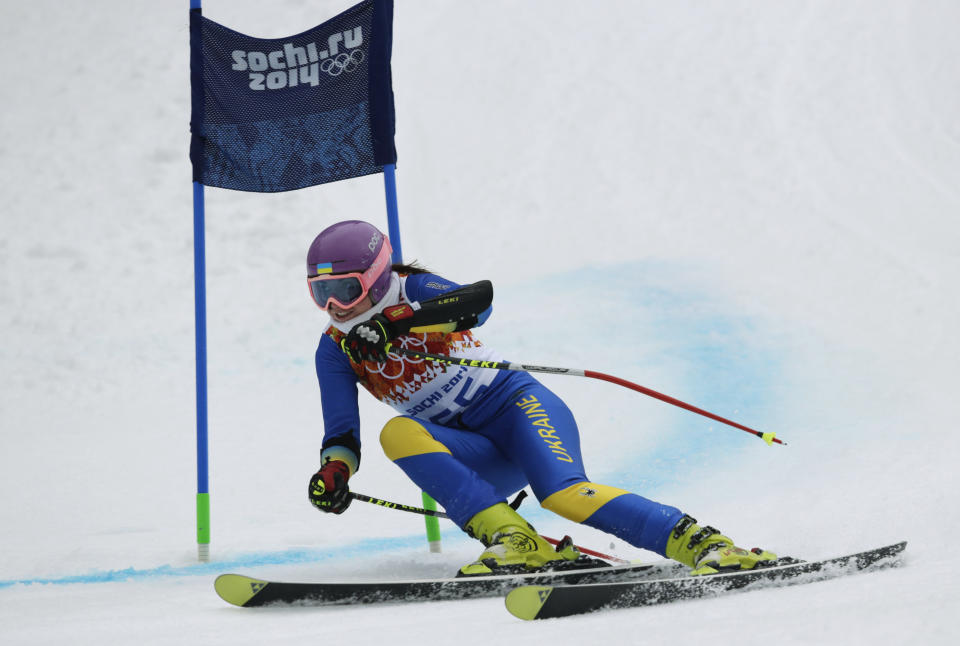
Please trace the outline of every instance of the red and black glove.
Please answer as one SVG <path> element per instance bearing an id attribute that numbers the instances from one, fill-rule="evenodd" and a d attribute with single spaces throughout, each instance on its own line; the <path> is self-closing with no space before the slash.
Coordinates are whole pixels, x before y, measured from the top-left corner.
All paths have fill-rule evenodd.
<path id="1" fill-rule="evenodd" d="M 347 464 L 339 460 L 330 460 L 311 478 L 308 490 L 309 499 L 314 506 L 324 512 L 339 514 L 346 510 L 352 501 L 347 484 L 350 474 Z"/>
<path id="2" fill-rule="evenodd" d="M 375 315 L 367 321 L 355 325 L 341 342 L 341 347 L 354 362 L 360 363 L 366 360 L 384 363 L 387 359 L 386 345 L 392 340 L 407 333 L 410 329 L 415 310 L 408 304 L 402 304 L 385 308 L 383 312 Z"/>

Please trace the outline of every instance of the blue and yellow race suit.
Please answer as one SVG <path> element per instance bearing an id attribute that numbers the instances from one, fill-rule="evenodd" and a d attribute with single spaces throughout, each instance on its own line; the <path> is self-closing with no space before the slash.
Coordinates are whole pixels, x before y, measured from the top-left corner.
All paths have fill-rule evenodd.
<path id="1" fill-rule="evenodd" d="M 391 353 L 387 362 L 352 362 L 338 345 L 350 326 L 330 323 L 316 350 L 316 367 L 321 392 L 325 432 L 322 457 L 346 461 L 352 473 L 359 468 L 361 440 L 356 384 L 361 384 L 376 398 L 392 406 L 400 415 L 390 420 L 379 435 L 384 452 L 423 490 L 430 494 L 461 528 L 476 514 L 529 484 L 542 506 L 568 519 L 614 534 L 631 544 L 663 555 L 670 532 L 683 515 L 681 511 L 615 487 L 591 482 L 586 476 L 579 445 L 579 433 L 574 417 L 563 401 L 528 373 L 442 364 Z M 393 343 L 411 349 L 485 361 L 503 360 L 467 330 L 459 332 L 427 332 L 404 335 Z M 421 302 L 461 286 L 432 273 L 405 275 L 394 274 L 390 291 L 364 318 L 400 302 Z M 479 317 L 478 327 L 489 317 L 490 308 Z"/>

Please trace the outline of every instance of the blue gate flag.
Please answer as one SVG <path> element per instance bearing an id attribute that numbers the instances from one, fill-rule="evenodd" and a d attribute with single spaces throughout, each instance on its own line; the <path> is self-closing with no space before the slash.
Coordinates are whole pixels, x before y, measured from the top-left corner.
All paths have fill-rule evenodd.
<path id="1" fill-rule="evenodd" d="M 190 11 L 192 112 L 190 153 L 194 180 L 205 185 L 252 192 L 281 192 L 380 172 L 385 164 L 396 164 L 394 105 L 391 78 L 393 0 L 366 0 L 312 29 L 287 38 L 261 39 L 238 33 L 202 16 L 199 8 Z"/>

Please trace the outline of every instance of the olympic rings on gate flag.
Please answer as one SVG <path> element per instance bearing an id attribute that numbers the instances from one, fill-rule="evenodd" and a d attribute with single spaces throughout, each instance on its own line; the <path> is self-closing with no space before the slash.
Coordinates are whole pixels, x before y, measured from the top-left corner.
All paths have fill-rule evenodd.
<path id="1" fill-rule="evenodd" d="M 364 52 L 358 48 L 348 53 L 345 52 L 338 54 L 333 58 L 324 59 L 320 64 L 320 69 L 331 76 L 337 76 L 344 72 L 353 72 L 364 59 Z"/>

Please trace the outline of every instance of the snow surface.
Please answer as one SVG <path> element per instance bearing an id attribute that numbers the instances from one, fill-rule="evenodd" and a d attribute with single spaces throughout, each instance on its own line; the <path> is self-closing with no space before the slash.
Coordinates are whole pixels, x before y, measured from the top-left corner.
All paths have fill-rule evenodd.
<path id="1" fill-rule="evenodd" d="M 306 297 L 302 276 L 305 247 L 322 227 L 350 216 L 385 223 L 379 175 L 276 196 L 207 190 L 207 239 L 213 563 L 196 562 L 192 249 L 187 2 L 0 3 L 2 70 L 0 329 L 0 633 L 4 644 L 278 644 L 335 641 L 352 644 L 641 643 L 957 643 L 958 587 L 950 576 L 960 522 L 956 479 L 960 239 L 959 4 L 951 0 L 655 1 L 397 2 L 394 44 L 399 192 L 405 254 L 461 282 L 489 277 L 497 288 L 496 312 L 480 336 L 514 361 L 594 369 L 631 379 L 758 428 L 775 431 L 790 445 L 769 447 L 748 435 L 603 382 L 546 376 L 579 417 L 589 476 L 680 507 L 745 543 L 812 559 L 909 539 L 905 568 L 815 585 L 528 624 L 505 613 L 500 599 L 376 607 L 244 610 L 225 605 L 213 592 L 212 579 L 225 570 L 289 579 L 443 577 L 477 554 L 479 546 L 448 525 L 443 555 L 425 553 L 421 518 L 357 503 L 341 518 L 319 515 L 306 503 L 306 480 L 317 466 L 322 427 L 311 356 L 325 319 Z M 300 32 L 348 6 L 341 0 L 207 1 L 205 15 L 242 32 L 273 38 Z M 379 451 L 375 433 L 391 411 L 364 397 L 367 450 L 354 489 L 413 504 L 420 494 Z M 542 532 L 633 558 L 658 558 L 528 504 L 523 509 Z"/>

